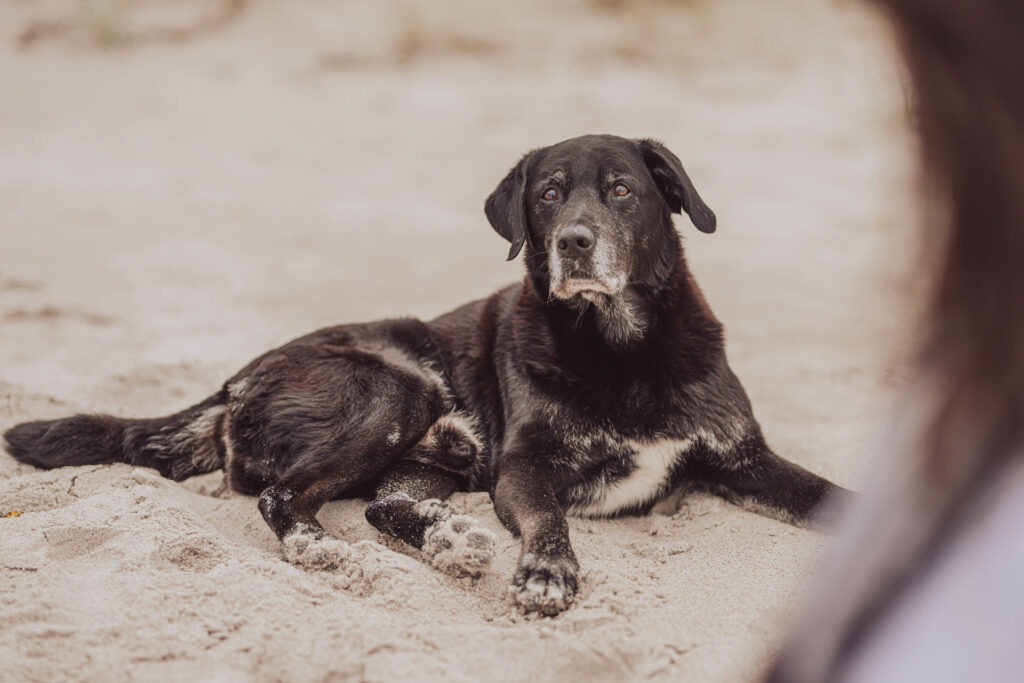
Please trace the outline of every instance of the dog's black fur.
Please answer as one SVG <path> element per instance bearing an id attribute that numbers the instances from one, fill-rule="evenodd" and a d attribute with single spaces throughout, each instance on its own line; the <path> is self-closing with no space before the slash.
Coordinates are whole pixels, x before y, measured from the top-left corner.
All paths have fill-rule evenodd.
<path id="1" fill-rule="evenodd" d="M 526 154 L 486 201 L 486 215 L 496 231 L 511 242 L 510 259 L 525 249 L 526 280 L 426 323 L 404 320 L 330 328 L 302 338 L 253 362 L 211 399 L 170 419 L 139 421 L 80 416 L 61 421 L 20 425 L 6 433 L 12 455 L 43 467 L 119 460 L 157 467 L 166 476 L 180 478 L 226 465 L 232 488 L 260 495 L 261 511 L 280 536 L 317 525 L 314 515 L 326 500 L 362 488 L 377 497 L 366 516 L 377 528 L 418 546 L 429 523 L 415 501 L 446 497 L 460 486 L 490 491 L 500 520 L 523 541 L 512 589 L 523 608 L 554 614 L 570 605 L 577 588 L 577 563 L 568 534 L 565 511 L 597 516 L 644 511 L 679 488 L 701 488 L 794 522 L 811 523 L 819 503 L 841 488 L 775 455 L 766 445 L 742 387 L 726 363 L 722 332 L 688 270 L 670 214 L 686 212 L 699 230 L 713 233 L 716 222 L 675 155 L 658 142 L 586 135 Z M 441 416 L 454 409 L 470 416 L 481 427 L 482 449 L 476 464 L 461 472 L 402 457 Z M 398 444 L 384 442 L 395 424 L 403 428 Z M 450 396 L 426 380 L 433 368 Z M 454 441 L 473 442 L 470 433 Z"/>
<path id="2" fill-rule="evenodd" d="M 402 463 L 400 470 L 436 470 L 455 484 L 463 483 L 480 463 L 478 456 L 482 445 L 472 418 L 456 411 L 448 386 L 431 365 L 436 357 L 426 326 L 418 320 L 403 319 L 325 329 L 293 341 L 254 360 L 226 383 L 221 391 L 200 404 L 167 418 L 134 420 L 89 415 L 20 424 L 5 433 L 9 450 L 18 460 L 42 467 L 121 461 L 157 469 L 165 477 L 178 480 L 224 467 L 231 489 L 260 497 L 259 508 L 270 525 L 281 539 L 297 531 L 324 536 L 315 514 L 327 500 L 372 489 L 374 479 L 393 464 Z M 419 547 L 422 537 L 405 539 Z"/>

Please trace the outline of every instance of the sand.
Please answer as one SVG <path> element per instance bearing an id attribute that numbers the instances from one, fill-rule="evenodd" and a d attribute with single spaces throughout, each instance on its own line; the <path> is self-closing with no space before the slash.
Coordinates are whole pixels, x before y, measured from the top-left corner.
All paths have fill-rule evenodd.
<path id="1" fill-rule="evenodd" d="M 912 317 L 904 305 L 915 289 L 904 255 L 913 238 L 913 164 L 899 71 L 881 23 L 857 4 L 806 2 L 510 2 L 496 14 L 482 3 L 353 2 L 252 2 L 220 24 L 202 19 L 210 3 L 6 2 L 0 17 L 0 426 L 84 410 L 136 416 L 164 414 L 202 399 L 255 354 L 321 325 L 407 314 L 431 317 L 522 277 L 522 264 L 502 262 L 507 248 L 482 217 L 483 198 L 525 150 L 591 131 L 658 137 L 679 154 L 720 225 L 711 237 L 678 220 L 693 271 L 726 329 L 731 364 L 746 386 L 770 443 L 787 458 L 855 489 L 871 465 L 873 428 L 903 376 L 901 357 Z M 455 495 L 451 506 L 478 519 L 498 537 L 495 565 L 480 579 L 448 577 L 406 547 L 384 541 L 364 520 L 362 501 L 334 501 L 319 516 L 325 526 L 349 544 L 340 567 L 319 571 L 290 564 L 250 498 L 222 491 L 219 472 L 178 484 L 124 464 L 37 471 L 0 452 L 0 518 L 0 546 L 0 681 L 644 680 L 751 681 L 779 644 L 829 539 L 700 495 L 667 502 L 649 516 L 569 521 L 583 576 L 577 606 L 555 619 L 521 615 L 506 592 L 519 549 L 483 493 Z"/>

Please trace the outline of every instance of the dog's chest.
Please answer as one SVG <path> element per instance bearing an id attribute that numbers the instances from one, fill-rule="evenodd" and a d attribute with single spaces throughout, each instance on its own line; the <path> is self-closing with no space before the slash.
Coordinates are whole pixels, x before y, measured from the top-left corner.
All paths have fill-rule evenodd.
<path id="1" fill-rule="evenodd" d="M 655 501 L 667 492 L 671 485 L 673 471 L 684 456 L 694 445 L 695 438 L 665 438 L 647 441 L 628 439 L 615 439 L 604 436 L 567 444 L 570 449 L 576 449 L 575 460 L 585 474 L 578 479 L 568 492 L 569 513 L 578 516 L 596 517 L 611 516 L 621 512 L 639 509 Z"/>

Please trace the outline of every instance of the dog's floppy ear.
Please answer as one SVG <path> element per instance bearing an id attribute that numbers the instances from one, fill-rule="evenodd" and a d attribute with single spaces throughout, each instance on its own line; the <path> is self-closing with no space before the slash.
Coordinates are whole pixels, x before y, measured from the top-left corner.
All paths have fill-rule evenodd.
<path id="1" fill-rule="evenodd" d="M 485 213 L 494 230 L 511 243 L 511 247 L 507 259 L 512 260 L 517 256 L 526 241 L 528 233 L 528 221 L 526 213 L 525 198 L 527 175 L 527 162 L 532 153 L 524 156 L 509 172 L 487 199 L 485 203 Z"/>
<path id="2" fill-rule="evenodd" d="M 686 212 L 695 226 L 704 233 L 713 233 L 716 228 L 716 216 L 700 197 L 685 171 L 679 158 L 662 144 L 654 140 L 644 139 L 638 141 L 645 162 L 660 192 L 672 211 L 676 213 Z"/>

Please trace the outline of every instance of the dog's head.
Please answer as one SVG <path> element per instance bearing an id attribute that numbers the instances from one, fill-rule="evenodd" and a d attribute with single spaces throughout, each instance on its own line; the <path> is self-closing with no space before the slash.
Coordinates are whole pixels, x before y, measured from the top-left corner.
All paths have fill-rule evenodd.
<path id="1" fill-rule="evenodd" d="M 607 135 L 582 136 L 527 153 L 486 200 L 485 212 L 493 228 L 511 243 L 510 260 L 526 245 L 529 272 L 546 295 L 562 300 L 601 303 L 624 294 L 629 287 L 655 288 L 663 286 L 678 257 L 679 241 L 669 214 L 686 212 L 699 230 L 708 233 L 715 231 L 716 217 L 700 198 L 678 158 L 662 144 L 651 140 L 633 140 Z"/>

